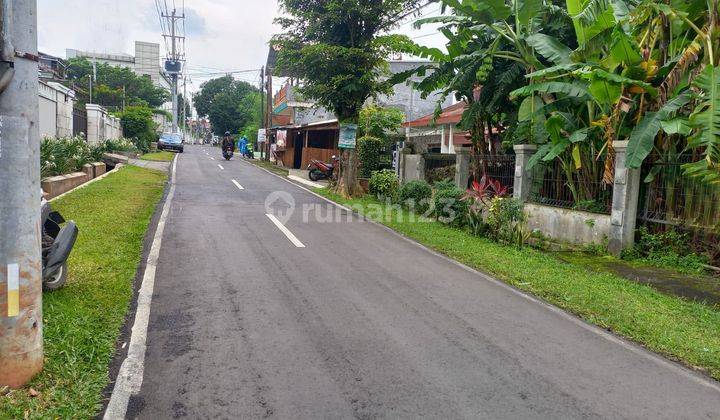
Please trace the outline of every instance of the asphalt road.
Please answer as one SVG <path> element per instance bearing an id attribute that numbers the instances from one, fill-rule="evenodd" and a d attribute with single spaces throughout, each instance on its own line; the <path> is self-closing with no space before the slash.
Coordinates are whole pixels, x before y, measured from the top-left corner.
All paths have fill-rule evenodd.
<path id="1" fill-rule="evenodd" d="M 627 418 L 720 418 L 720 393 L 716 384 L 661 358 L 582 323 L 576 319 L 424 249 L 376 225 L 343 216 L 341 221 L 327 222 L 327 202 L 242 160 L 221 161 L 218 149 L 188 146 L 178 160 L 175 196 L 166 225 L 151 310 L 144 379 L 140 394 L 131 399 L 127 417 L 153 419 L 173 417 L 314 419 L 327 418 L 490 418 L 494 419 Z M 265 199 L 276 190 L 293 196 L 296 210 L 284 224 L 296 239 L 294 244 L 266 214 Z M 317 205 L 322 210 L 318 221 L 313 211 L 305 222 L 302 208 Z"/>

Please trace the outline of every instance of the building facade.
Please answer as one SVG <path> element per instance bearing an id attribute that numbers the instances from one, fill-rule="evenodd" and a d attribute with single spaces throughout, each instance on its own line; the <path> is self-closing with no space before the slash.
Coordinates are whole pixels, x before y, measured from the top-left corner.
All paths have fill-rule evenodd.
<path id="1" fill-rule="evenodd" d="M 135 51 L 133 55 L 122 53 L 100 53 L 76 50 L 77 49 L 67 49 L 66 52 L 67 59 L 81 57 L 96 63 L 104 63 L 112 66 L 123 67 L 133 70 L 136 74 L 150 77 L 155 85 L 170 90 L 170 85 L 163 75 L 160 54 L 160 44 L 141 41 L 135 41 Z"/>
<path id="2" fill-rule="evenodd" d="M 314 159 L 326 161 L 332 156 L 339 153 L 338 146 L 339 123 L 332 112 L 302 97 L 298 91 L 298 81 L 290 78 L 274 96 L 270 106 L 271 118 L 269 138 L 273 144 L 274 158 L 283 162 L 284 167 L 304 168 Z M 432 113 L 442 97 L 439 91 L 422 98 L 420 92 L 414 88 L 413 83 L 421 79 L 412 78 L 406 83 L 395 85 L 393 94 L 379 96 L 374 103 L 382 107 L 399 109 L 404 113 L 406 120 L 412 120 Z M 430 63 L 426 61 L 410 61 L 401 60 L 387 62 L 390 74 L 405 72 Z M 271 47 L 266 67 L 270 76 L 275 66 L 276 53 Z M 452 103 L 452 98 L 446 98 L 441 105 L 448 106 Z M 372 99 L 367 103 L 373 103 Z"/>

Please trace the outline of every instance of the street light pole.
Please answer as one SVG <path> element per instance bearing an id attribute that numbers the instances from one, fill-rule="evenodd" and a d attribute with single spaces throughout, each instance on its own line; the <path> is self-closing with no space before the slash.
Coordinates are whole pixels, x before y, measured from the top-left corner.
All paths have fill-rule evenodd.
<path id="1" fill-rule="evenodd" d="M 2 5 L 2 55 L 0 66 L 4 71 L 0 80 L 12 79 L 0 95 L 0 386 L 18 387 L 24 385 L 43 368 L 42 317 L 42 301 L 40 227 L 41 188 L 40 183 L 38 75 L 37 36 L 37 8 L 35 0 L 3 0 Z"/>

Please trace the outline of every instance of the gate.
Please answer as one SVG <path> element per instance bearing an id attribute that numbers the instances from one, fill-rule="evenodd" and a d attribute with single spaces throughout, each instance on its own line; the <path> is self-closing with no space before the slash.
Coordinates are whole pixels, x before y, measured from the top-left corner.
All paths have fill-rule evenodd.
<path id="1" fill-rule="evenodd" d="M 87 112 L 85 109 L 74 107 L 73 110 L 73 136 L 81 136 L 87 139 Z"/>

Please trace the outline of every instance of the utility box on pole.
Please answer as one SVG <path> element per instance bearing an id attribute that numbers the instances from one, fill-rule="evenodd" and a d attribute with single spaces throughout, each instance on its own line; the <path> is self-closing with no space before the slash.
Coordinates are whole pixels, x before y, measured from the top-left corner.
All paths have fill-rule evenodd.
<path id="1" fill-rule="evenodd" d="M 41 245 L 40 209 L 41 201 L 40 168 L 39 108 L 38 95 L 37 9 L 35 0 L 6 0 L 2 2 L 2 52 L 0 61 L 0 386 L 18 387 L 24 385 L 43 368 L 42 318 Z"/>

